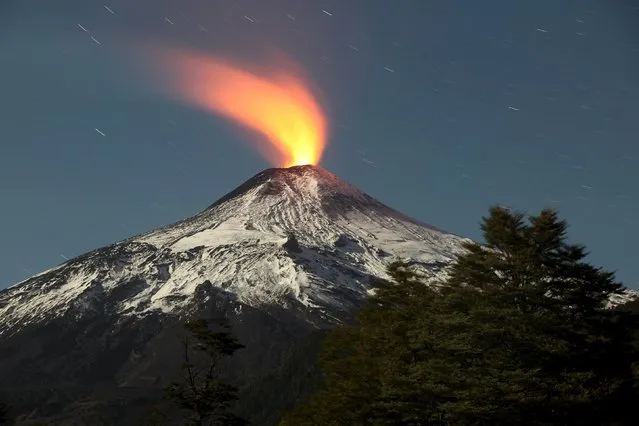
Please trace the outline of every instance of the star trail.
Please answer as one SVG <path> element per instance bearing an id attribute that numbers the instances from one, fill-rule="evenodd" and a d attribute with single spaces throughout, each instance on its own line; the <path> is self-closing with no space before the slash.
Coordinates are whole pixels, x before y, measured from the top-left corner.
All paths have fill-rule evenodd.
<path id="1" fill-rule="evenodd" d="M 152 75 L 136 65 L 135 46 L 146 44 L 168 45 L 215 55 L 231 55 L 253 67 L 277 50 L 284 52 L 306 69 L 330 121 L 330 134 L 321 165 L 402 212 L 446 230 L 475 239 L 481 235 L 477 224 L 490 205 L 499 204 L 534 213 L 545 207 L 557 208 L 571 226 L 570 236 L 590 249 L 592 261 L 614 271 L 626 286 L 639 288 L 634 241 L 639 240 L 639 191 L 639 120 L 639 6 L 630 1 L 579 0 L 526 2 L 417 0 L 279 1 L 251 0 L 105 0 L 11 1 L 0 4 L 0 51 L 4 66 L 0 81 L 0 192 L 3 209 L 0 252 L 0 289 L 57 264 L 61 260 L 193 214 L 269 164 L 254 151 L 245 132 L 224 120 L 162 96 L 152 90 Z"/>

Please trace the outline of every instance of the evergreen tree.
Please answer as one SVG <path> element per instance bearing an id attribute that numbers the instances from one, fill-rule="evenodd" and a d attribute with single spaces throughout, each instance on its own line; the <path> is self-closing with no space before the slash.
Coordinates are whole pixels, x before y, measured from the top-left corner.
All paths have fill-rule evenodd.
<path id="1" fill-rule="evenodd" d="M 237 400 L 237 389 L 233 386 L 222 381 L 220 375 L 221 360 L 230 356 L 243 347 L 230 333 L 228 324 L 222 320 L 218 324 L 221 330 L 213 331 L 206 320 L 200 319 L 184 324 L 188 334 L 182 336 L 183 361 L 180 380 L 168 386 L 166 392 L 167 396 L 176 403 L 179 407 L 192 413 L 186 424 L 193 426 L 213 425 L 218 426 L 241 426 L 249 423 L 230 412 L 232 403 Z"/>
<path id="2" fill-rule="evenodd" d="M 604 308 L 608 297 L 623 290 L 612 274 L 585 263 L 585 247 L 567 243 L 565 221 L 559 220 L 555 211 L 545 210 L 526 221 L 524 215 L 494 207 L 482 224 L 486 245 L 466 244 L 467 251 L 452 268 L 449 279 L 440 286 L 428 286 L 405 266 L 395 265 L 389 270 L 394 282 L 383 282 L 360 314 L 356 325 L 335 330 L 326 340 L 320 361 L 325 373 L 325 380 L 318 393 L 298 407 L 283 420 L 282 425 L 617 425 L 634 423 L 628 401 L 635 396 L 633 364 L 638 358 L 631 336 L 637 325 L 637 315 Z"/>

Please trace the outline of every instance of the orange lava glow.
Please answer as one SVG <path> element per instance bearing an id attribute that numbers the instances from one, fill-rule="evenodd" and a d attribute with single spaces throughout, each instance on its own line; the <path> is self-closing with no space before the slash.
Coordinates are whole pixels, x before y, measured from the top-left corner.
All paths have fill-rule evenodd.
<path id="1" fill-rule="evenodd" d="M 164 52 L 161 66 L 172 71 L 171 85 L 174 94 L 188 103 L 223 116 L 261 135 L 258 148 L 274 165 L 288 167 L 296 165 L 318 164 L 326 143 L 327 121 L 321 107 L 311 92 L 309 87 L 293 69 L 292 62 L 282 59 L 279 65 L 288 64 L 286 71 L 281 66 L 268 73 L 253 71 L 227 60 L 178 51 Z"/>

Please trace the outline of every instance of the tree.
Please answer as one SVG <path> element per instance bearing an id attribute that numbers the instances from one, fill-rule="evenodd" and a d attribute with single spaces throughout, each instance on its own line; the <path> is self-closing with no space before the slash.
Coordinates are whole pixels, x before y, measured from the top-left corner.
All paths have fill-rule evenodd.
<path id="1" fill-rule="evenodd" d="M 173 383 L 166 388 L 166 395 L 181 408 L 192 413 L 186 424 L 193 426 L 215 425 L 224 426 L 236 426 L 249 424 L 244 420 L 238 417 L 231 412 L 232 403 L 237 400 L 237 389 L 233 386 L 222 381 L 220 374 L 221 361 L 243 347 L 230 333 L 230 326 L 224 321 L 218 322 L 219 330 L 216 331 L 210 328 L 207 320 L 199 319 L 185 324 L 188 334 L 182 336 L 183 359 L 180 381 Z"/>
<path id="2" fill-rule="evenodd" d="M 610 295 L 621 292 L 624 288 L 614 281 L 614 275 L 586 263 L 584 246 L 567 243 L 566 225 L 553 210 L 545 210 L 526 221 L 524 215 L 494 207 L 482 224 L 486 245 L 466 244 L 467 251 L 454 265 L 446 282 L 429 286 L 405 265 L 394 264 L 389 271 L 393 281 L 379 283 L 376 292 L 359 315 L 356 325 L 334 330 L 326 340 L 319 360 L 326 375 L 318 393 L 292 411 L 283 421 L 283 425 L 609 425 L 634 424 L 627 402 L 636 393 L 632 365 L 638 358 L 638 351 L 632 344 L 632 335 L 637 326 L 637 315 L 604 308 Z"/>

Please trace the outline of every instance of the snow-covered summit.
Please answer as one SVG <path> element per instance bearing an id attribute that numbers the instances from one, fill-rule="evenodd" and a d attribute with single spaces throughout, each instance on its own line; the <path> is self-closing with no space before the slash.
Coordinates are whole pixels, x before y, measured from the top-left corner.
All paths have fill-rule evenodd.
<path id="1" fill-rule="evenodd" d="M 282 236 L 292 233 L 306 242 L 331 244 L 335 236 L 334 228 L 347 222 L 356 227 L 362 226 L 362 221 L 375 223 L 383 228 L 389 227 L 406 231 L 426 228 L 439 235 L 444 233 L 395 211 L 320 167 L 307 165 L 288 168 L 278 168 L 268 169 L 256 175 L 197 215 L 179 223 L 138 237 L 133 240 L 161 246 L 169 246 L 206 229 L 217 229 L 223 223 L 238 221 L 243 223 L 236 236 L 268 233 Z M 206 236 L 199 235 L 209 241 Z"/>
<path id="2" fill-rule="evenodd" d="M 150 312 L 177 312 L 195 299 L 201 286 L 214 286 L 242 304 L 258 308 L 270 305 L 307 310 L 326 318 L 337 317 L 362 299 L 374 278 L 386 277 L 386 267 L 395 259 L 409 260 L 436 276 L 462 252 L 465 239 L 414 220 L 388 207 L 322 168 L 314 166 L 297 166 L 284 169 L 268 169 L 258 174 L 195 216 L 171 225 L 80 256 L 53 269 L 0 292 L 0 333 L 30 323 L 38 323 L 72 312 L 78 316 L 94 313 L 107 312 L 122 315 L 143 315 Z"/>

